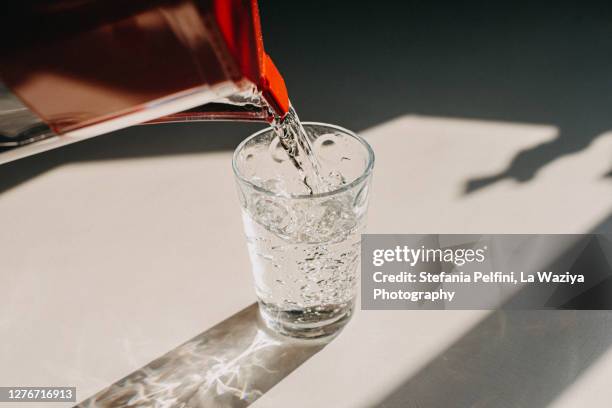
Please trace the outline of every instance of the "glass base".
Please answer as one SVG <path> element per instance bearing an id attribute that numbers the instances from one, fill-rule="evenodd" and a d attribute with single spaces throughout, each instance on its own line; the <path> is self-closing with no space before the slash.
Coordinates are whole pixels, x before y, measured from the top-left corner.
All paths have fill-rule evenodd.
<path id="1" fill-rule="evenodd" d="M 336 305 L 326 305 L 309 308 L 294 310 L 281 310 L 277 306 L 260 301 L 259 306 L 260 315 L 267 326 L 274 331 L 283 335 L 298 338 L 308 339 L 313 338 L 319 338 L 336 335 L 348 322 L 353 314 L 354 302 L 350 302 Z"/>

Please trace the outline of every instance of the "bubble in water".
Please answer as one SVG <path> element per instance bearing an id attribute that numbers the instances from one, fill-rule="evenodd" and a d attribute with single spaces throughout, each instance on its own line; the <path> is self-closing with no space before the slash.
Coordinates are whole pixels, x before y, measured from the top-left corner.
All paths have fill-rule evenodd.
<path id="1" fill-rule="evenodd" d="M 314 143 L 313 149 L 317 157 L 320 156 L 326 158 L 330 158 L 331 156 L 335 156 L 335 152 L 337 149 L 338 136 L 337 136 L 332 133 L 327 134 L 319 136 Z"/>
<path id="2" fill-rule="evenodd" d="M 291 224 L 291 217 L 287 208 L 283 206 L 278 198 L 273 199 L 263 196 L 259 196 L 254 202 L 251 209 L 251 214 L 254 220 L 271 231 L 285 235 L 287 227 Z"/>
<path id="3" fill-rule="evenodd" d="M 278 163 L 281 163 L 288 159 L 287 151 L 283 147 L 278 136 L 273 139 L 273 140 L 270 144 L 269 148 L 269 152 L 273 160 Z"/>
<path id="4" fill-rule="evenodd" d="M 327 184 L 329 189 L 332 190 L 336 189 L 340 187 L 345 184 L 346 184 L 346 180 L 342 174 L 339 171 L 335 170 L 331 170 L 328 174 L 328 176 L 324 179 Z"/>
<path id="5" fill-rule="evenodd" d="M 326 134 L 320 136 L 315 140 L 314 144 L 314 148 L 316 152 L 321 152 L 326 150 L 335 146 L 337 142 L 337 136 L 332 133 Z"/>
<path id="6" fill-rule="evenodd" d="M 325 134 L 317 138 L 314 142 L 313 150 L 317 157 L 325 168 L 332 168 L 336 170 L 340 170 L 338 166 L 342 160 L 342 156 L 346 156 L 345 149 L 343 147 L 343 136 L 332 133 Z M 324 179 L 325 174 L 322 174 Z"/>
<path id="7" fill-rule="evenodd" d="M 273 178 L 275 179 L 270 179 L 262 181 L 259 185 L 266 190 L 276 194 L 285 194 L 286 189 L 284 181 L 279 179 Z"/>
<path id="8" fill-rule="evenodd" d="M 314 205 L 312 205 L 303 212 L 303 223 L 300 230 L 301 239 L 307 242 L 320 242 L 333 241 L 342 239 L 347 232 L 350 231 L 355 224 L 352 214 L 339 199 L 331 199 Z"/>

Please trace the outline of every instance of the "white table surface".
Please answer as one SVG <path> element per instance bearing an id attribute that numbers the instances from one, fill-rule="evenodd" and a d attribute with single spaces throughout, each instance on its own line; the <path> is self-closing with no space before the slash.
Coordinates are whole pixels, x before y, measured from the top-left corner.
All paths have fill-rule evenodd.
<path id="1" fill-rule="evenodd" d="M 228 152 L 199 153 L 75 162 L 52 168 L 0 193 L 0 385 L 77 386 L 79 402 L 251 304 L 255 300 L 251 285 L 249 265 Z M 449 406 L 450 401 L 478 406 L 598 406 L 598 402 L 612 400 L 609 378 L 612 373 L 612 312 L 528 312 L 522 315 L 479 311 L 359 311 L 340 336 L 297 368 L 254 403 L 253 407 L 286 407 Z M 551 162 L 526 183 L 504 180 L 465 195 L 465 181 L 501 172 L 517 152 L 556 137 L 555 125 L 518 124 L 412 116 L 406 115 L 362 132 L 375 149 L 376 163 L 368 226 L 370 233 L 576 233 L 592 231 L 608 218 L 612 210 L 611 165 L 612 133 L 600 136 L 586 149 Z M 491 354 L 479 354 L 483 344 L 492 344 Z M 205 124 L 193 128 L 207 138 Z M 496 378 L 479 378 L 481 371 Z"/>

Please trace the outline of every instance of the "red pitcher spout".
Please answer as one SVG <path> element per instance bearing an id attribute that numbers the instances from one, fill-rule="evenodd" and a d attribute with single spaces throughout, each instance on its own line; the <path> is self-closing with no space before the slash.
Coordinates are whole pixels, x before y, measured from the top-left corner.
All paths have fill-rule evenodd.
<path id="1" fill-rule="evenodd" d="M 282 117 L 289 111 L 289 102 L 287 90 L 283 79 L 270 57 L 265 53 L 257 0 L 250 0 L 249 8 L 244 6 L 244 0 L 216 0 L 214 5 L 215 16 L 225 43 L 229 51 L 238 63 L 242 74 L 256 84 L 266 101 L 278 116 Z"/>
<path id="2" fill-rule="evenodd" d="M 283 77 L 277 69 L 270 57 L 266 53 L 264 60 L 262 75 L 260 85 L 263 96 L 272 108 L 282 119 L 289 110 L 289 101 L 288 94 Z"/>

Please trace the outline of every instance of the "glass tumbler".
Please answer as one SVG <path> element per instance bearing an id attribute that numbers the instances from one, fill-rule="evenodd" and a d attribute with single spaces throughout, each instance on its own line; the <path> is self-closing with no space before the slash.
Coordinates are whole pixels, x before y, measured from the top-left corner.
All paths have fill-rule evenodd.
<path id="1" fill-rule="evenodd" d="M 340 127 L 323 123 L 303 122 L 303 126 L 319 164 L 323 176 L 338 179 L 338 187 L 322 193 L 315 194 L 290 188 L 302 180 L 271 127 L 251 135 L 238 146 L 233 157 L 233 163 L 260 313 L 265 323 L 276 332 L 294 337 L 313 338 L 333 335 L 347 323 L 353 312 L 357 292 L 361 234 L 364 229 L 374 160 L 374 153 L 366 141 L 356 134 Z"/>

